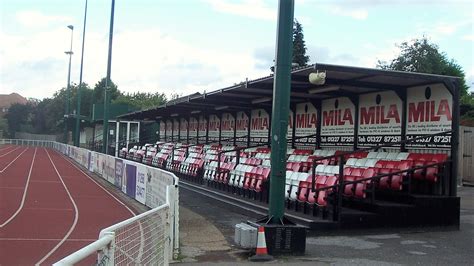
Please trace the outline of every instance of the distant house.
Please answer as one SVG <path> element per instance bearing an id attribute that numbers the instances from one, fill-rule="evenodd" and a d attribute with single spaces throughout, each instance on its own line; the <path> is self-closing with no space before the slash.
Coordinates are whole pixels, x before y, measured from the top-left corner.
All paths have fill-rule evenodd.
<path id="1" fill-rule="evenodd" d="M 0 94 L 0 117 L 3 117 L 8 111 L 11 105 L 16 104 L 14 103 L 25 104 L 29 101 L 27 99 L 17 93 L 12 93 L 10 94 Z"/>

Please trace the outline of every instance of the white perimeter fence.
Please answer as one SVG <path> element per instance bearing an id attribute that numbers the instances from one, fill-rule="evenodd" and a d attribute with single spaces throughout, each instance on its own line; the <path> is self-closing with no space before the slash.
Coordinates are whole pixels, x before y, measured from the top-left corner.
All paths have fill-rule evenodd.
<path id="1" fill-rule="evenodd" d="M 172 173 L 131 161 L 52 141 L 4 139 L 0 139 L 0 144 L 9 144 L 31 146 L 39 146 L 52 148 L 71 158 L 82 166 L 95 173 L 120 189 L 130 197 L 153 209 L 104 229 L 100 232 L 98 240 L 59 261 L 54 265 L 72 265 L 92 256 L 97 256 L 97 265 L 168 265 L 170 260 L 177 256 L 179 247 L 179 194 L 177 177 Z"/>

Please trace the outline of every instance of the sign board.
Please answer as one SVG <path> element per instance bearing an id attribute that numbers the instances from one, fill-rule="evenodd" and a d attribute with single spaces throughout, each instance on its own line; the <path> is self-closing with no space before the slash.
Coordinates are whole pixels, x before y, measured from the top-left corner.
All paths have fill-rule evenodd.
<path id="1" fill-rule="evenodd" d="M 221 132 L 221 136 L 222 140 L 234 138 L 234 131 L 235 119 L 233 115 L 229 113 L 224 113 L 222 116 Z"/>
<path id="2" fill-rule="evenodd" d="M 237 113 L 236 130 L 236 136 L 238 141 L 244 141 L 244 143 L 247 139 L 246 137 L 248 134 L 248 123 L 249 119 L 247 115 L 243 112 L 239 112 Z"/>
<path id="3" fill-rule="evenodd" d="M 189 134 L 190 138 L 196 137 L 197 135 L 198 125 L 198 121 L 195 117 L 191 117 L 189 121 Z"/>
<path id="4" fill-rule="evenodd" d="M 401 127 L 402 101 L 394 91 L 386 91 L 374 93 L 364 94 L 359 96 L 359 127 L 358 142 L 359 146 L 376 146 L 382 144 L 386 144 L 398 142 L 401 140 Z"/>
<path id="5" fill-rule="evenodd" d="M 215 141 L 215 142 L 219 141 L 219 136 L 220 122 L 220 118 L 216 115 L 210 115 L 209 118 L 209 126 L 208 131 L 209 129 L 208 137 L 209 141 Z"/>
<path id="6" fill-rule="evenodd" d="M 171 120 L 167 120 L 166 123 L 166 141 L 171 142 L 173 131 L 173 124 Z"/>
<path id="7" fill-rule="evenodd" d="M 295 118 L 296 122 L 295 131 L 295 135 L 297 139 L 295 141 L 296 145 L 303 146 L 311 146 L 316 144 L 316 138 L 315 133 L 316 135 L 317 121 L 317 111 L 313 104 L 309 102 L 305 103 L 301 103 L 296 105 L 296 114 Z M 311 137 L 306 137 L 305 136 L 314 135 Z M 306 138 L 300 138 L 304 137 Z"/>
<path id="8" fill-rule="evenodd" d="M 180 127 L 179 126 L 179 120 L 177 119 L 173 119 L 173 132 L 172 130 L 173 134 L 173 136 L 172 134 L 174 141 L 177 141 L 178 139 Z"/>
<path id="9" fill-rule="evenodd" d="M 204 141 L 206 136 L 207 128 L 207 120 L 204 115 L 200 115 L 199 118 L 199 139 L 200 141 Z"/>
<path id="10" fill-rule="evenodd" d="M 250 134 L 251 142 L 258 143 L 267 143 L 268 141 L 268 136 L 270 128 L 270 121 L 269 114 L 263 109 L 256 109 L 251 111 L 251 129 Z"/>
<path id="11" fill-rule="evenodd" d="M 347 97 L 341 97 L 337 98 L 322 101 L 322 116 L 321 139 L 321 146 L 330 146 L 353 145 L 354 141 L 355 107 L 351 100 Z"/>
<path id="12" fill-rule="evenodd" d="M 188 127 L 188 121 L 186 119 L 182 118 L 180 120 L 180 129 L 179 133 L 180 137 L 181 140 L 185 140 L 187 139 Z"/>
<path id="13" fill-rule="evenodd" d="M 407 139 L 449 131 L 452 129 L 452 95 L 443 84 L 435 84 L 427 86 L 413 87 L 407 90 Z M 451 135 L 441 136 L 432 136 L 420 139 L 406 145 L 410 147 L 425 148 L 449 148 L 451 144 Z"/>

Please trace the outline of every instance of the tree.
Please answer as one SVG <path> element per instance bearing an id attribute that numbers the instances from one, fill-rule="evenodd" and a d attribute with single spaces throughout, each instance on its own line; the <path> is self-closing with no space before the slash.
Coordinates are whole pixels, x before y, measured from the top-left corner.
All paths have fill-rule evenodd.
<path id="1" fill-rule="evenodd" d="M 389 63 L 378 60 L 377 67 L 382 69 L 403 71 L 424 73 L 454 76 L 461 78 L 461 96 L 463 97 L 467 95 L 468 87 L 465 81 L 465 74 L 461 66 L 457 64 L 454 59 L 448 59 L 446 53 L 439 51 L 439 47 L 435 44 L 430 42 L 426 36 L 421 39 L 415 39 L 410 42 L 404 42 L 398 46 L 401 51 L 399 55 Z"/>
<path id="2" fill-rule="evenodd" d="M 415 39 L 410 42 L 404 42 L 398 46 L 401 51 L 399 55 L 389 63 L 378 60 L 377 67 L 382 69 L 435 74 L 445 75 L 459 77 L 461 84 L 461 105 L 460 112 L 463 119 L 474 119 L 474 97 L 468 93 L 468 87 L 465 80 L 465 73 L 461 66 L 453 59 L 449 59 L 446 53 L 439 51 L 439 47 L 435 44 L 430 42 L 425 36 L 421 39 Z"/>
<path id="3" fill-rule="evenodd" d="M 93 103 L 104 103 L 104 90 L 106 82 L 106 78 L 102 78 L 100 81 L 95 84 L 94 88 L 93 99 Z M 109 100 L 112 101 L 118 98 L 121 94 L 121 93 L 118 89 L 117 85 L 113 83 L 113 81 L 112 80 L 110 85 L 109 83 Z"/>
<path id="4" fill-rule="evenodd" d="M 30 124 L 33 112 L 34 107 L 30 103 L 22 104 L 17 103 L 11 105 L 5 117 L 7 120 L 10 136 L 14 137 L 15 133 L 19 131 L 27 131 L 31 128 L 31 124 Z"/>
<path id="5" fill-rule="evenodd" d="M 293 57 L 292 62 L 297 64 L 300 66 L 307 66 L 309 61 L 309 56 L 306 55 L 307 48 L 306 47 L 304 39 L 303 29 L 301 24 L 296 20 L 295 19 L 293 30 Z"/>
<path id="6" fill-rule="evenodd" d="M 129 93 L 120 95 L 117 99 L 112 102 L 115 104 L 127 104 L 137 109 L 143 110 L 144 109 L 155 107 L 159 106 L 163 104 L 167 101 L 165 94 L 161 93 L 147 93 L 137 92 L 132 94 Z"/>

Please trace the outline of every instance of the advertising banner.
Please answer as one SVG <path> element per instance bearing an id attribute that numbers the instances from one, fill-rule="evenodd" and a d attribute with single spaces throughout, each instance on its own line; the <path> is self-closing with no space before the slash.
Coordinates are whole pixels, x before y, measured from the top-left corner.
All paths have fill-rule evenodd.
<path id="1" fill-rule="evenodd" d="M 237 115 L 236 120 L 237 118 L 236 125 L 236 133 L 237 141 L 242 142 L 246 142 L 247 140 L 246 136 L 248 135 L 248 116 L 244 113 L 246 112 L 238 112 Z"/>
<path id="2" fill-rule="evenodd" d="M 359 95 L 359 131 L 358 142 L 360 146 L 373 146 L 398 142 L 401 140 L 401 125 L 402 101 L 394 91 L 385 91 L 374 93 Z"/>
<path id="3" fill-rule="evenodd" d="M 449 131 L 452 129 L 452 95 L 443 84 L 435 84 L 427 86 L 413 87 L 407 90 L 407 139 Z M 410 147 L 425 148 L 449 148 L 451 144 L 451 135 L 444 135 L 442 136 L 431 136 L 417 140 L 413 143 L 406 144 Z"/>
<path id="4" fill-rule="evenodd" d="M 155 168 L 149 168 L 148 166 L 146 177 L 147 178 L 146 183 L 146 205 L 152 208 L 160 206 L 166 202 L 166 185 L 172 185 L 174 181 L 172 175 L 165 172 L 159 169 Z"/>
<path id="5" fill-rule="evenodd" d="M 179 135 L 180 129 L 179 124 L 179 120 L 177 119 L 173 119 L 172 123 L 173 125 L 173 134 L 172 134 L 175 141 L 177 141 Z"/>
<path id="6" fill-rule="evenodd" d="M 186 119 L 182 118 L 180 120 L 180 129 L 179 133 L 180 137 L 181 140 L 185 140 L 187 139 L 188 129 L 188 121 Z"/>
<path id="7" fill-rule="evenodd" d="M 171 142 L 171 138 L 173 133 L 173 124 L 171 120 L 167 120 L 166 123 L 166 140 L 167 142 Z"/>
<path id="8" fill-rule="evenodd" d="M 146 185 L 148 171 L 146 166 L 137 163 L 136 180 L 135 199 L 139 202 L 143 204 L 145 204 L 146 200 L 146 189 L 147 183 Z"/>
<path id="9" fill-rule="evenodd" d="M 123 184 L 123 182 L 122 181 L 125 167 L 124 163 L 122 159 L 115 158 L 115 172 L 114 181 L 114 185 L 120 189 L 124 190 L 122 186 Z"/>
<path id="10" fill-rule="evenodd" d="M 206 139 L 207 125 L 207 119 L 202 115 L 200 115 L 199 118 L 199 138 L 200 142 L 204 141 Z"/>
<path id="11" fill-rule="evenodd" d="M 160 121 L 159 124 L 159 131 L 160 139 L 161 141 L 165 141 L 166 129 L 166 123 L 164 121 Z"/>
<path id="12" fill-rule="evenodd" d="M 221 136 L 222 140 L 227 139 L 233 138 L 234 136 L 234 129 L 235 119 L 233 115 L 229 113 L 224 113 L 222 116 L 221 132 Z"/>
<path id="13" fill-rule="evenodd" d="M 270 121 L 269 114 L 263 109 L 256 109 L 251 111 L 251 127 L 250 136 L 251 142 L 256 143 L 267 143 L 268 141 L 268 136 L 270 128 Z"/>
<path id="14" fill-rule="evenodd" d="M 125 177 L 124 179 L 125 189 L 122 185 L 122 190 L 129 196 L 133 198 L 137 197 L 136 196 L 137 166 L 136 164 L 128 161 L 125 165 Z"/>
<path id="15" fill-rule="evenodd" d="M 316 138 L 315 133 L 316 135 L 317 121 L 317 111 L 312 103 L 306 102 L 308 103 L 301 103 L 296 105 L 296 118 L 295 116 L 296 124 L 295 135 L 297 139 L 295 141 L 296 145 L 301 146 L 314 146 L 316 142 Z M 300 137 L 309 136 L 307 135 L 315 135 L 311 137 L 299 138 Z"/>
<path id="16" fill-rule="evenodd" d="M 208 137 L 209 141 L 217 141 L 219 140 L 219 136 L 220 120 L 218 116 L 214 115 L 210 115 L 209 118 L 209 130 Z"/>
<path id="17" fill-rule="evenodd" d="M 190 138 L 193 138 L 197 136 L 198 126 L 198 121 L 195 117 L 191 117 L 190 119 L 189 126 L 189 134 Z"/>
<path id="18" fill-rule="evenodd" d="M 115 166 L 116 162 L 114 157 L 106 155 L 104 155 L 104 165 L 103 169 L 104 175 L 103 175 L 108 182 L 112 184 L 115 184 L 115 174 L 116 176 L 115 170 Z"/>
<path id="19" fill-rule="evenodd" d="M 355 106 L 349 98 L 345 97 L 339 97 L 341 98 L 330 99 L 322 101 L 322 116 L 321 139 L 321 146 L 330 146 L 353 145 L 354 141 Z"/>
<path id="20" fill-rule="evenodd" d="M 287 140 L 290 140 L 292 137 L 293 122 L 293 118 L 294 114 L 292 110 L 290 108 L 289 113 L 288 123 L 287 134 Z"/>
<path id="21" fill-rule="evenodd" d="M 89 165 L 88 170 L 92 172 L 94 172 L 94 166 L 96 159 L 96 152 L 90 151 L 92 152 L 88 152 L 90 153 L 89 160 Z"/>

